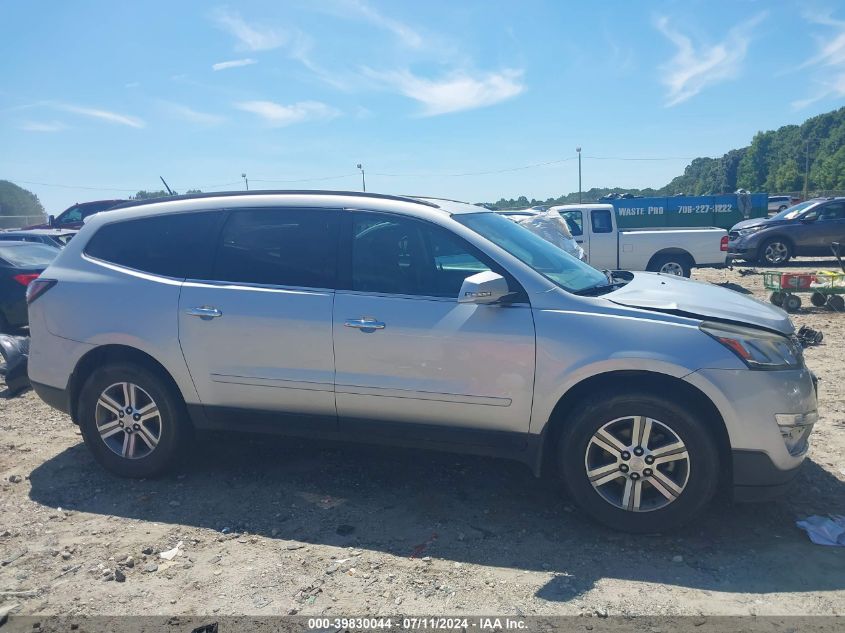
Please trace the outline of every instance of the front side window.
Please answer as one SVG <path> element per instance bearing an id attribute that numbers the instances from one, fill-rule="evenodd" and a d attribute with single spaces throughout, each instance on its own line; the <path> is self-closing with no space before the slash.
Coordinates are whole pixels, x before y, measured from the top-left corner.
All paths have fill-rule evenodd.
<path id="1" fill-rule="evenodd" d="M 268 285 L 316 288 L 335 288 L 337 245 L 337 210 L 322 209 L 269 208 L 233 210 L 222 231 L 215 258 L 212 276 L 213 280 Z"/>
<path id="2" fill-rule="evenodd" d="M 58 224 L 66 224 L 83 221 L 83 212 L 80 206 L 76 206 L 67 210 L 60 215 L 57 221 Z"/>
<path id="3" fill-rule="evenodd" d="M 561 217 L 565 220 L 569 229 L 573 236 L 579 236 L 583 235 L 583 216 L 581 210 L 573 210 L 571 211 L 566 211 L 560 212 Z"/>
<path id="4" fill-rule="evenodd" d="M 100 228 L 85 247 L 86 255 L 108 262 L 144 272 L 176 278 L 194 277 L 203 268 L 212 244 L 211 236 L 220 219 L 220 212 L 201 212 L 160 215 L 106 224 Z"/>
<path id="5" fill-rule="evenodd" d="M 822 206 L 818 211 L 818 219 L 822 221 L 838 220 L 845 217 L 845 203 L 841 202 L 835 202 Z"/>
<path id="6" fill-rule="evenodd" d="M 463 281 L 470 276 L 493 269 L 472 246 L 442 227 L 410 218 L 380 214 L 358 213 L 353 215 L 352 230 L 352 255 L 351 290 L 376 293 L 457 298 Z M 501 218 L 504 222 L 511 223 L 508 219 Z"/>

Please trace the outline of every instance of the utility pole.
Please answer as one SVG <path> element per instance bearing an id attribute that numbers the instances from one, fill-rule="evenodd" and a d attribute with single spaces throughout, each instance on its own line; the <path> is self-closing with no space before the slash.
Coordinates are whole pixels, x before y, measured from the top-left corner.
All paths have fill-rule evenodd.
<path id="1" fill-rule="evenodd" d="M 249 191 L 247 175 L 246 173 L 242 173 L 241 177 L 244 179 L 245 185 L 245 190 Z"/>
<path id="2" fill-rule="evenodd" d="M 810 143 L 809 139 L 806 139 L 805 142 L 806 151 L 805 156 L 805 167 L 804 184 L 803 197 L 806 201 L 808 197 L 808 187 L 809 165 L 809 151 Z"/>
<path id="3" fill-rule="evenodd" d="M 576 147 L 576 151 L 578 155 L 578 184 L 579 204 L 582 203 L 582 181 L 581 158 L 581 146 Z"/>
<path id="4" fill-rule="evenodd" d="M 357 167 L 361 172 L 362 178 L 362 188 L 363 192 L 366 192 L 365 171 L 363 166 L 360 162 L 359 164 L 358 162 Z"/>

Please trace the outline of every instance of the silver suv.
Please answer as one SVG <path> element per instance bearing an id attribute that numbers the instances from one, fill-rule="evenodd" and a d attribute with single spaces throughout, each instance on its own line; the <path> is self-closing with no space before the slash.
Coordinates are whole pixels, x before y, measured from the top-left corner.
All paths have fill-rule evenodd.
<path id="1" fill-rule="evenodd" d="M 765 496 L 791 480 L 804 458 L 817 410 L 815 387 L 786 314 L 777 308 L 718 287 L 655 273 L 598 272 L 504 217 L 480 207 L 446 200 L 334 192 L 270 192 L 195 196 L 132 205 L 92 217 L 38 280 L 28 287 L 32 343 L 29 372 L 36 391 L 47 403 L 70 414 L 95 458 L 110 471 L 126 477 L 154 477 L 175 464 L 197 429 L 236 429 L 397 444 L 500 456 L 522 461 L 536 473 L 560 477 L 576 502 L 601 522 L 626 531 L 660 531 L 693 517 L 724 483 L 743 498 Z"/>

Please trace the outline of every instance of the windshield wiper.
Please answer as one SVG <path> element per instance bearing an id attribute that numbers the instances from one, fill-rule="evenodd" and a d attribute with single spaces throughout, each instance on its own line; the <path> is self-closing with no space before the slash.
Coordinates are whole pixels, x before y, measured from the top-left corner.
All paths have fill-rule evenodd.
<path id="1" fill-rule="evenodd" d="M 618 281 L 609 283 L 596 285 L 573 292 L 573 294 L 584 296 L 599 296 L 611 292 L 616 289 L 627 285 L 628 281 Z"/>

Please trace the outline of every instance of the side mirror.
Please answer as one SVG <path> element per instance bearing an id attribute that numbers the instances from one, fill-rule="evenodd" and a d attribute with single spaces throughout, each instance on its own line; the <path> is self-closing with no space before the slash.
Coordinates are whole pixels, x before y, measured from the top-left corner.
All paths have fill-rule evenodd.
<path id="1" fill-rule="evenodd" d="M 805 215 L 801 218 L 801 222 L 806 223 L 810 223 L 815 222 L 818 218 L 818 213 L 812 212 Z"/>
<path id="2" fill-rule="evenodd" d="M 55 216 L 51 214 L 52 215 L 48 215 L 47 222 L 50 227 L 53 227 L 55 223 Z"/>
<path id="3" fill-rule="evenodd" d="M 459 303 L 490 304 L 499 301 L 510 293 L 506 280 L 500 275 L 491 271 L 486 271 L 468 277 L 463 281 L 458 298 Z"/>

